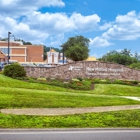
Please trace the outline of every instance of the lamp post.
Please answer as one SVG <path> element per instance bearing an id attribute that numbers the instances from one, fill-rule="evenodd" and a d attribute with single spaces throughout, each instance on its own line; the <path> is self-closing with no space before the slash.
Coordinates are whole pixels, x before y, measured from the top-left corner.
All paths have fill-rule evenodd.
<path id="1" fill-rule="evenodd" d="M 63 65 L 64 63 L 64 48 L 63 50 Z"/>
<path id="2" fill-rule="evenodd" d="M 9 53 L 10 41 L 10 36 L 11 32 L 8 32 L 8 65 L 9 63 Z"/>

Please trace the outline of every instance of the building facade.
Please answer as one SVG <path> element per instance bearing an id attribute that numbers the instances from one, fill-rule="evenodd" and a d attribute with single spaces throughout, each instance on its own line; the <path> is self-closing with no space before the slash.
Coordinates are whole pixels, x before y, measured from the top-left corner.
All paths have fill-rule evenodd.
<path id="1" fill-rule="evenodd" d="M 67 62 L 66 59 L 66 57 L 64 57 L 64 62 L 63 61 L 63 53 L 56 52 L 54 49 L 50 49 L 49 53 L 48 51 L 47 54 L 47 64 L 52 65 L 59 65 L 64 63 L 64 64 L 68 63 Z"/>
<path id="2" fill-rule="evenodd" d="M 43 56 L 44 52 L 44 48 L 43 45 L 22 45 L 21 42 L 13 41 L 15 42 L 10 42 L 9 49 L 9 61 L 16 61 L 20 63 L 30 63 L 28 62 L 37 63 L 44 63 Z M 8 55 L 8 42 L 4 41 L 0 41 L 0 48 L 1 54 L 2 52 L 5 56 L 6 58 Z M 7 59 L 4 60 L 7 61 Z"/>

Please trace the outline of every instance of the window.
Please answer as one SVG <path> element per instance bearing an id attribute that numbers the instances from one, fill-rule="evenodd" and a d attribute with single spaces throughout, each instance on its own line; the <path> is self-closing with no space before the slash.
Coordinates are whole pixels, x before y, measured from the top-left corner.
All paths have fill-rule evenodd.
<path id="1" fill-rule="evenodd" d="M 8 54 L 8 48 L 0 48 L 0 49 L 3 53 Z M 11 51 L 11 49 L 9 49 L 9 54 Z"/>

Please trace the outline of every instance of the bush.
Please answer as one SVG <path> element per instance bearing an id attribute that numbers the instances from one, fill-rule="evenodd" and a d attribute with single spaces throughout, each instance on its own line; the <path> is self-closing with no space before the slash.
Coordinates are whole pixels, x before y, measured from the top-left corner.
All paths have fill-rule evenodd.
<path id="1" fill-rule="evenodd" d="M 37 80 L 42 81 L 46 81 L 46 78 L 37 78 Z"/>
<path id="2" fill-rule="evenodd" d="M 93 79 L 92 83 L 93 82 L 94 83 L 101 83 L 100 79 L 101 80 L 102 79 L 97 78 Z"/>
<path id="3" fill-rule="evenodd" d="M 138 63 L 134 63 L 129 66 L 131 68 L 140 69 L 140 62 L 136 62 Z"/>
<path id="4" fill-rule="evenodd" d="M 18 63 L 14 63 L 10 65 L 6 65 L 4 69 L 4 75 L 10 77 L 14 78 L 19 77 L 25 77 L 26 75 L 26 70 L 25 72 L 24 67 L 20 66 Z"/>
<path id="5" fill-rule="evenodd" d="M 81 81 L 83 80 L 82 77 L 77 77 L 78 80 Z"/>
<path id="6" fill-rule="evenodd" d="M 122 80 L 116 79 L 114 80 L 114 84 L 123 84 Z"/>
<path id="7" fill-rule="evenodd" d="M 138 81 L 131 81 L 132 84 L 137 85 L 138 85 Z"/>

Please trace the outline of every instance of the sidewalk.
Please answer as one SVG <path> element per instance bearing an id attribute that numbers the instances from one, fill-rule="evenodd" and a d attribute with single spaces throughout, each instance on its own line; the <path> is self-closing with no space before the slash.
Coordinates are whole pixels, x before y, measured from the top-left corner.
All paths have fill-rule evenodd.
<path id="1" fill-rule="evenodd" d="M 29 115 L 46 116 L 52 116 L 63 115 L 80 114 L 86 113 L 103 112 L 114 111 L 125 110 L 140 109 L 140 105 L 126 105 L 124 106 L 112 106 L 100 107 L 96 107 L 80 108 L 35 108 L 19 109 L 1 109 L 0 112 L 6 114 L 25 115 Z"/>

